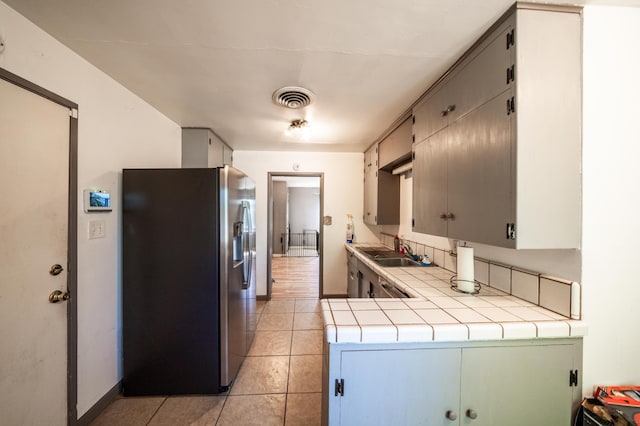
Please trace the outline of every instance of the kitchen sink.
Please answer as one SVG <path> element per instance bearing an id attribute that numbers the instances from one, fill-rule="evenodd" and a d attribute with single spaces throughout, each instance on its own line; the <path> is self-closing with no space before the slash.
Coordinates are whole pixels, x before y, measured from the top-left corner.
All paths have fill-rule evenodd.
<path id="1" fill-rule="evenodd" d="M 391 249 L 383 247 L 360 247 L 356 249 L 369 257 L 376 258 L 397 258 L 402 257 L 402 254 L 396 252 Z"/>
<path id="2" fill-rule="evenodd" d="M 392 258 L 377 258 L 373 259 L 381 266 L 388 267 L 405 267 L 418 266 L 422 266 L 421 263 L 415 261 L 406 257 L 394 257 Z"/>
<path id="3" fill-rule="evenodd" d="M 388 267 L 422 266 L 421 263 L 415 261 L 407 257 L 403 254 L 396 252 L 389 248 L 385 247 L 358 247 L 357 250 L 369 257 L 381 266 Z"/>

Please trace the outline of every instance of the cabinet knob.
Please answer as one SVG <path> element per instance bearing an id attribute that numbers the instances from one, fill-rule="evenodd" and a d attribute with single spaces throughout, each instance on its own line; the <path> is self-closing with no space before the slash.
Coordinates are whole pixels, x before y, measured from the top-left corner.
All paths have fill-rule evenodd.
<path id="1" fill-rule="evenodd" d="M 468 409 L 466 412 L 466 416 L 471 419 L 476 419 L 478 416 L 477 412 L 474 411 L 476 410 Z"/>
<path id="2" fill-rule="evenodd" d="M 456 107 L 456 106 L 454 103 L 453 105 L 449 105 L 446 109 L 441 111 L 441 116 L 445 117 L 446 115 L 447 117 L 448 113 L 455 111 Z"/>
<path id="3" fill-rule="evenodd" d="M 455 215 L 452 213 L 448 213 L 447 215 L 447 219 L 450 220 L 455 220 Z"/>
<path id="4" fill-rule="evenodd" d="M 447 215 L 446 213 L 442 213 L 440 216 L 441 219 L 445 220 L 447 219 Z"/>
<path id="5" fill-rule="evenodd" d="M 454 411 L 450 410 L 448 410 L 445 415 L 445 417 L 449 420 L 453 421 L 457 419 L 457 415 Z"/>

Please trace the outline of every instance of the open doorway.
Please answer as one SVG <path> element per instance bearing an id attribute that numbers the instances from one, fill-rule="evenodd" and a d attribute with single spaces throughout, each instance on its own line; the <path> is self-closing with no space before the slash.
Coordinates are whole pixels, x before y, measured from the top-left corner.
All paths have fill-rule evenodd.
<path id="1" fill-rule="evenodd" d="M 280 173 L 270 172 L 268 182 L 268 228 L 267 299 L 306 298 L 322 298 L 322 263 L 323 173 Z"/>

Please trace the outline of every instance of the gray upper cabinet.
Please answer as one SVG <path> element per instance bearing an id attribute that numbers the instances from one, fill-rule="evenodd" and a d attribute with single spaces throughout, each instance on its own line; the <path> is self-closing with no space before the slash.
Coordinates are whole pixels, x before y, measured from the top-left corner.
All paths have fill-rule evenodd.
<path id="1" fill-rule="evenodd" d="M 414 108 L 413 112 L 415 123 L 413 124 L 414 132 L 414 138 L 416 143 L 420 142 L 440 130 L 446 127 L 448 120 L 446 110 L 453 105 L 451 100 L 446 100 L 449 98 L 446 84 L 443 83 L 432 88 L 423 101 Z"/>
<path id="2" fill-rule="evenodd" d="M 400 182 L 400 177 L 387 171 L 378 169 L 378 144 L 375 144 L 364 153 L 364 205 L 363 222 L 370 225 L 399 224 Z"/>
<path id="3" fill-rule="evenodd" d="M 581 21 L 579 8 L 516 4 L 426 94 L 414 108 L 413 231 L 469 241 L 519 249 L 580 247 L 581 141 L 580 125 L 581 85 Z"/>
<path id="4" fill-rule="evenodd" d="M 446 129 L 441 130 L 422 141 L 415 144 L 413 164 L 413 231 L 427 234 L 443 236 L 447 236 L 447 223 L 446 219 L 447 209 L 447 184 L 448 154 L 449 150 Z"/>
<path id="5" fill-rule="evenodd" d="M 204 168 L 219 167 L 225 165 L 232 165 L 232 158 L 233 150 L 222 141 L 208 128 L 182 128 L 182 168 Z"/>
<path id="6" fill-rule="evenodd" d="M 379 168 L 389 170 L 398 165 L 411 159 L 412 145 L 412 119 L 409 117 L 384 139 L 378 145 Z"/>
<path id="7" fill-rule="evenodd" d="M 432 135 L 509 88 L 514 81 L 506 76 L 510 71 L 513 60 L 512 56 L 513 50 L 506 48 L 506 36 L 511 33 L 512 25 L 511 20 L 503 23 L 466 56 L 431 88 L 422 101 L 414 108 L 413 112 L 415 119 L 414 129 L 415 141 L 419 142 Z"/>
<path id="8" fill-rule="evenodd" d="M 502 245 L 505 240 L 506 224 L 513 222 L 513 204 L 511 188 L 511 121 L 508 115 L 504 113 L 506 101 L 510 98 L 510 92 L 506 91 L 453 123 L 449 128 L 448 136 L 447 201 L 447 216 L 448 236 L 455 239 L 481 242 L 492 245 Z"/>
<path id="9" fill-rule="evenodd" d="M 377 152 L 377 145 L 374 145 L 364 152 L 364 214 L 363 221 L 367 224 L 376 224 L 378 194 L 377 187 L 378 183 L 377 178 L 378 163 Z"/>

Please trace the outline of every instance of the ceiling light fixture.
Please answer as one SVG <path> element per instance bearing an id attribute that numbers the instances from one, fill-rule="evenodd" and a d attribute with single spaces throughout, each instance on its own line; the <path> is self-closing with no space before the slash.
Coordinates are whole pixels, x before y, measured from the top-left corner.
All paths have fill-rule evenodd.
<path id="1" fill-rule="evenodd" d="M 311 130 L 310 125 L 308 121 L 304 119 L 294 119 L 285 131 L 285 134 L 288 136 L 296 137 L 305 141 L 309 139 Z"/>

